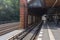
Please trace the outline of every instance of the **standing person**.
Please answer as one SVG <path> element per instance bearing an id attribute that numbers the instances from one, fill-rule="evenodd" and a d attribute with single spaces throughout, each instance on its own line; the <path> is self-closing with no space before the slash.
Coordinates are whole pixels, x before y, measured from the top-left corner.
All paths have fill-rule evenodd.
<path id="1" fill-rule="evenodd" d="M 46 17 L 46 15 L 43 15 L 42 18 L 43 24 L 45 24 L 47 20 Z"/>

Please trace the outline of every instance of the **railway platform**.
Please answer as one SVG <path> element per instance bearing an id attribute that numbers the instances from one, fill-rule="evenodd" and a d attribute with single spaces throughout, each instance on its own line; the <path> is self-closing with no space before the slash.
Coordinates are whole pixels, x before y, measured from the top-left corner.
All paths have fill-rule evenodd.
<path id="1" fill-rule="evenodd" d="M 7 33 L 7 34 L 0 36 L 0 38 L 1 40 L 5 40 L 8 39 L 8 36 L 12 38 L 10 40 L 60 40 L 60 36 L 59 35 L 60 35 L 60 25 L 56 26 L 54 22 L 49 22 L 44 24 L 42 23 L 42 24 L 40 23 L 32 25 L 31 28 L 25 30 L 17 30 L 10 33 Z M 13 33 L 13 35 L 15 34 L 15 36 L 11 36 L 12 34 Z M 20 33 L 19 31 L 21 31 Z M 34 26 L 32 27 L 32 26 Z M 16 32 L 14 33 L 14 32 Z M 10 35 L 10 36 L 9 35 Z M 6 37 L 6 38 L 5 37 Z"/>
<path id="2" fill-rule="evenodd" d="M 60 33 L 60 25 L 57 26 L 53 23 L 55 22 L 50 22 L 52 23 L 48 23 L 44 25 L 42 25 L 41 31 L 40 31 L 38 36 L 37 39 L 38 40 L 60 40 L 60 35 L 59 37 Z"/>

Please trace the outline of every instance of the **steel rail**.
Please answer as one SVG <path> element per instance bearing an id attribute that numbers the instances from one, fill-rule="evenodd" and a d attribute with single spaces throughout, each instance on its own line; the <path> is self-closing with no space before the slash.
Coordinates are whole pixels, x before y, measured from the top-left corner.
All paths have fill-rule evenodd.
<path id="1" fill-rule="evenodd" d="M 33 36 L 32 36 L 30 40 L 35 40 L 38 34 L 41 29 L 42 25 L 42 23 L 41 23 L 36 31 Z"/>
<path id="2" fill-rule="evenodd" d="M 38 34 L 39 30 L 40 32 L 41 27 L 42 23 L 41 25 L 42 22 L 39 23 L 31 25 L 31 27 L 30 27 L 21 33 L 17 35 L 14 37 L 13 36 L 13 40 L 27 40 L 25 38 L 29 36 L 30 34 L 31 36 L 27 39 L 31 40 L 35 39 L 35 38 Z M 29 33 L 33 32 L 33 34 L 32 35 Z"/>
<path id="3" fill-rule="evenodd" d="M 22 34 L 24 35 L 20 35 L 19 40 L 21 40 L 28 34 L 34 29 L 36 25 L 35 25 L 30 28 L 28 28 L 30 29 Z"/>

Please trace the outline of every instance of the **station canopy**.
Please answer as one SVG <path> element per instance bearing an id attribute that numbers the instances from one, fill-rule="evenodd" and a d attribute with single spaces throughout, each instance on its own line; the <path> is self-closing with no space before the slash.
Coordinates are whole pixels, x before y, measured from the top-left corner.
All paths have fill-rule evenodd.
<path id="1" fill-rule="evenodd" d="M 27 6 L 31 7 L 42 7 L 42 3 L 41 0 L 35 0 Z M 28 0 L 28 4 L 30 1 L 31 0 Z"/>

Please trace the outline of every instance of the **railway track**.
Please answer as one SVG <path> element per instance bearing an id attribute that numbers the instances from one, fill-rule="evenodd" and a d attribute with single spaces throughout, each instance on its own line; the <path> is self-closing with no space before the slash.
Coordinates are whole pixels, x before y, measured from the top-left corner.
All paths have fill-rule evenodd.
<path id="1" fill-rule="evenodd" d="M 15 38 L 13 39 L 16 40 L 35 40 L 35 38 L 40 30 L 42 25 L 42 21 L 41 23 L 37 24 L 39 25 L 35 24 L 30 27 L 32 28 L 29 28 L 21 33 Z"/>
<path id="2" fill-rule="evenodd" d="M 0 36 L 7 33 L 12 31 L 18 29 L 18 27 L 19 23 L 10 23 L 8 24 L 4 24 L 0 25 Z"/>

